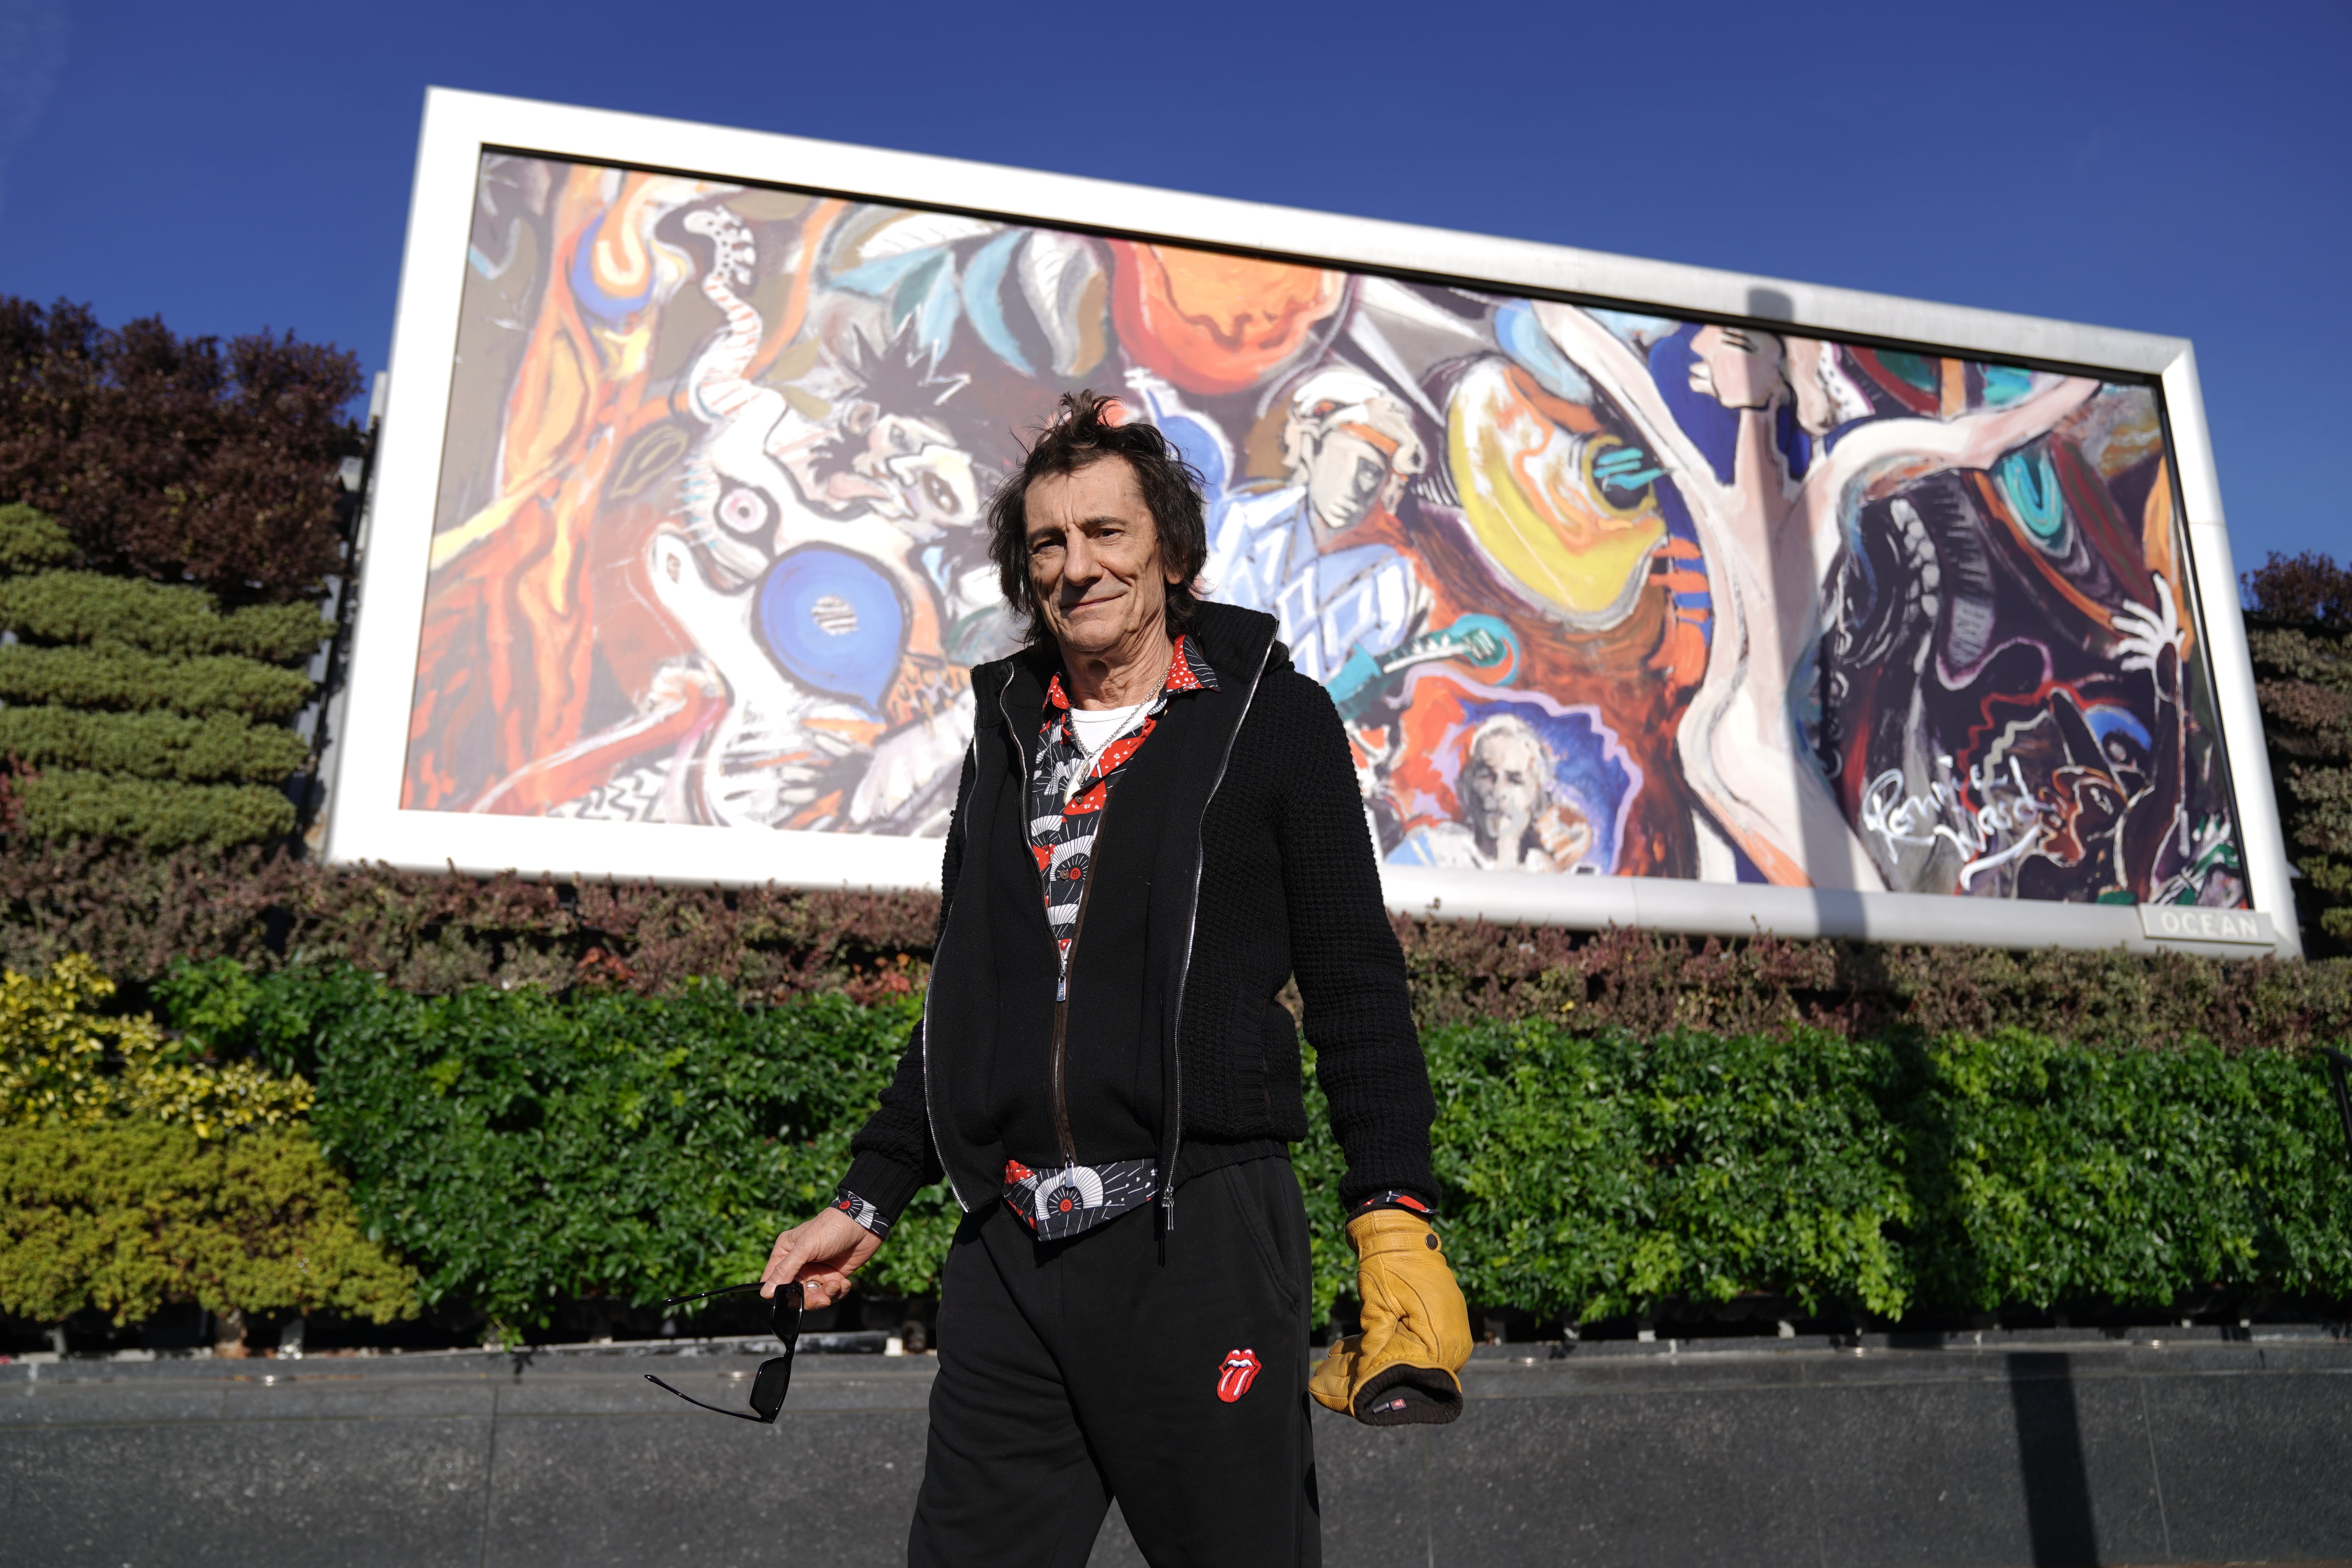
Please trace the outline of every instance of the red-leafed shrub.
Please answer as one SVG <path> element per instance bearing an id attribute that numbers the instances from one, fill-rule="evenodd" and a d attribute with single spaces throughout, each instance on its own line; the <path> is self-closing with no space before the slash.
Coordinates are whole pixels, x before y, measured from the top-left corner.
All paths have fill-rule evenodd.
<path id="1" fill-rule="evenodd" d="M 26 970 L 73 951 L 91 953 L 105 972 L 138 984 L 164 974 L 178 959 L 236 958 L 261 969 L 340 961 L 382 975 L 407 993 L 441 995 L 469 985 L 669 994 L 698 977 L 717 979 L 751 1002 L 843 988 L 856 1001 L 883 1001 L 923 989 L 938 904 L 933 895 L 680 887 L 330 868 L 257 849 L 140 856 L 21 841 L 0 859 L 0 963 Z M 2016 1026 L 2070 1042 L 2157 1047 L 2205 1038 L 2230 1051 L 2340 1042 L 2352 1037 L 2352 962 L 2225 961 L 2177 954 L 1883 946 L 1817 941 L 1691 939 L 1622 930 L 1598 932 L 1398 918 L 1418 1015 L 1426 1028 L 1485 1020 L 1541 1020 L 1583 1033 L 1620 1028 L 1645 1037 L 1678 1028 L 1768 1036 L 1801 1026 L 1852 1037 L 1901 1028 L 1979 1035 Z"/>
<path id="2" fill-rule="evenodd" d="M 2306 947 L 2314 954 L 2352 954 L 2352 570 L 2315 552 L 2284 558 L 2274 552 L 2245 580 L 2251 646 L 2258 679 L 2257 690 L 2284 836 L 2299 877 L 2294 889 Z"/>
<path id="3" fill-rule="evenodd" d="M 65 523 L 87 567 L 169 582 L 194 580 L 233 602 L 287 602 L 310 593 L 340 566 L 338 463 L 361 452 L 361 434 L 342 413 L 362 384 L 355 355 L 267 331 L 236 338 L 180 337 L 152 317 L 109 330 L 86 307 L 63 300 L 47 309 L 24 300 L 0 296 L 0 502 L 26 502 Z"/>

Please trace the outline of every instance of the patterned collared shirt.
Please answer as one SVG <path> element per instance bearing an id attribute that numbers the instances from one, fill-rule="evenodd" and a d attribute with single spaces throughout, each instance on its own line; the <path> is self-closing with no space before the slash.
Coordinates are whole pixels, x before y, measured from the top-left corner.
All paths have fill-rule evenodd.
<path id="1" fill-rule="evenodd" d="M 1036 757 L 1029 783 L 1030 842 L 1044 885 L 1047 919 L 1060 952 L 1056 1001 L 1066 1001 L 1068 962 L 1096 831 L 1113 784 L 1153 731 L 1171 698 L 1181 692 L 1219 689 L 1214 672 L 1188 635 L 1178 637 L 1162 689 L 1134 725 L 1105 747 L 1090 764 L 1070 718 L 1070 707 L 1058 673 L 1049 683 Z"/>

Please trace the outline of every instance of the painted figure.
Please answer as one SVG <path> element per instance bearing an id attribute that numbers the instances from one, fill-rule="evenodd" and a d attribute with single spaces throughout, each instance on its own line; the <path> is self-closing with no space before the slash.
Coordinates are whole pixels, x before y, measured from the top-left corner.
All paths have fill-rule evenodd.
<path id="1" fill-rule="evenodd" d="M 1577 869 L 1591 847 L 1593 836 L 1587 821 L 1572 805 L 1554 798 L 1555 759 L 1529 723 L 1504 713 L 1485 721 L 1473 734 L 1462 774 L 1465 821 L 1439 823 L 1416 829 L 1390 862 L 1457 869 L 1563 872 Z"/>
<path id="2" fill-rule="evenodd" d="M 1427 458 L 1411 415 L 1400 398 L 1362 373 L 1336 368 L 1313 374 L 1292 394 L 1281 437 L 1286 484 L 1259 493 L 1228 499 L 1219 511 L 1212 539 L 1208 578 L 1220 600 L 1272 614 L 1298 668 L 1328 685 L 1354 655 L 1374 658 L 1397 648 L 1427 614 L 1428 603 L 1409 557 L 1390 544 L 1357 542 L 1349 532 L 1371 519 L 1391 517 L 1406 485 L 1425 468 Z"/>
<path id="3" fill-rule="evenodd" d="M 1789 394 L 1779 338 L 1711 326 L 1695 335 L 1689 384 L 1735 416 L 1728 474 L 1722 472 L 1677 420 L 1649 371 L 1592 316 L 1572 306 L 1538 304 L 1535 312 L 1571 360 L 1601 384 L 1643 434 L 1650 450 L 1664 455 L 1696 526 L 1717 616 L 1706 677 L 1681 724 L 1678 743 L 1685 780 L 1708 814 L 1708 825 L 1773 883 L 1877 889 L 1885 884 L 1798 735 L 1796 686 L 1820 627 L 1826 581 L 1853 510 L 1927 473 L 1983 467 L 2048 428 L 2097 390 L 2086 378 L 2046 378 L 2011 407 L 1956 411 L 1950 418 L 1890 417 L 1864 422 L 1799 470 L 1780 445 L 1776 416 Z M 1808 402 L 1818 414 L 1835 406 L 1827 397 Z"/>

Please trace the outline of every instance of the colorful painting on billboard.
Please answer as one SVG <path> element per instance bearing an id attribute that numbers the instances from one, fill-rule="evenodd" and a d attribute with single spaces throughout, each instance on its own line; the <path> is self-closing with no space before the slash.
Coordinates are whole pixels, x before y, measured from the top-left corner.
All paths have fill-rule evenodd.
<path id="1" fill-rule="evenodd" d="M 2149 386 L 668 174 L 495 154 L 481 163 L 401 799 L 406 809 L 920 837 L 944 833 L 971 720 L 967 667 L 1012 648 L 982 531 L 987 498 L 1058 392 L 1092 386 L 1160 426 L 1201 472 L 1210 504 L 1209 595 L 1276 616 L 1294 662 L 1329 689 L 1355 745 L 1368 824 L 1388 864 L 1557 876 L 1636 876 L 2053 900 L 2242 905 L 2244 882 L 2156 396 Z"/>

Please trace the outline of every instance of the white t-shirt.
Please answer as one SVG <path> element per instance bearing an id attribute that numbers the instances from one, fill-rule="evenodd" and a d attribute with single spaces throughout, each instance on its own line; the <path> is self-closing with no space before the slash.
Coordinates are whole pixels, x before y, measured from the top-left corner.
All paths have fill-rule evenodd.
<path id="1" fill-rule="evenodd" d="M 1147 701 L 1120 708 L 1091 710 L 1074 708 L 1069 712 L 1075 738 L 1091 763 L 1092 759 L 1135 723 L 1149 706 Z"/>

